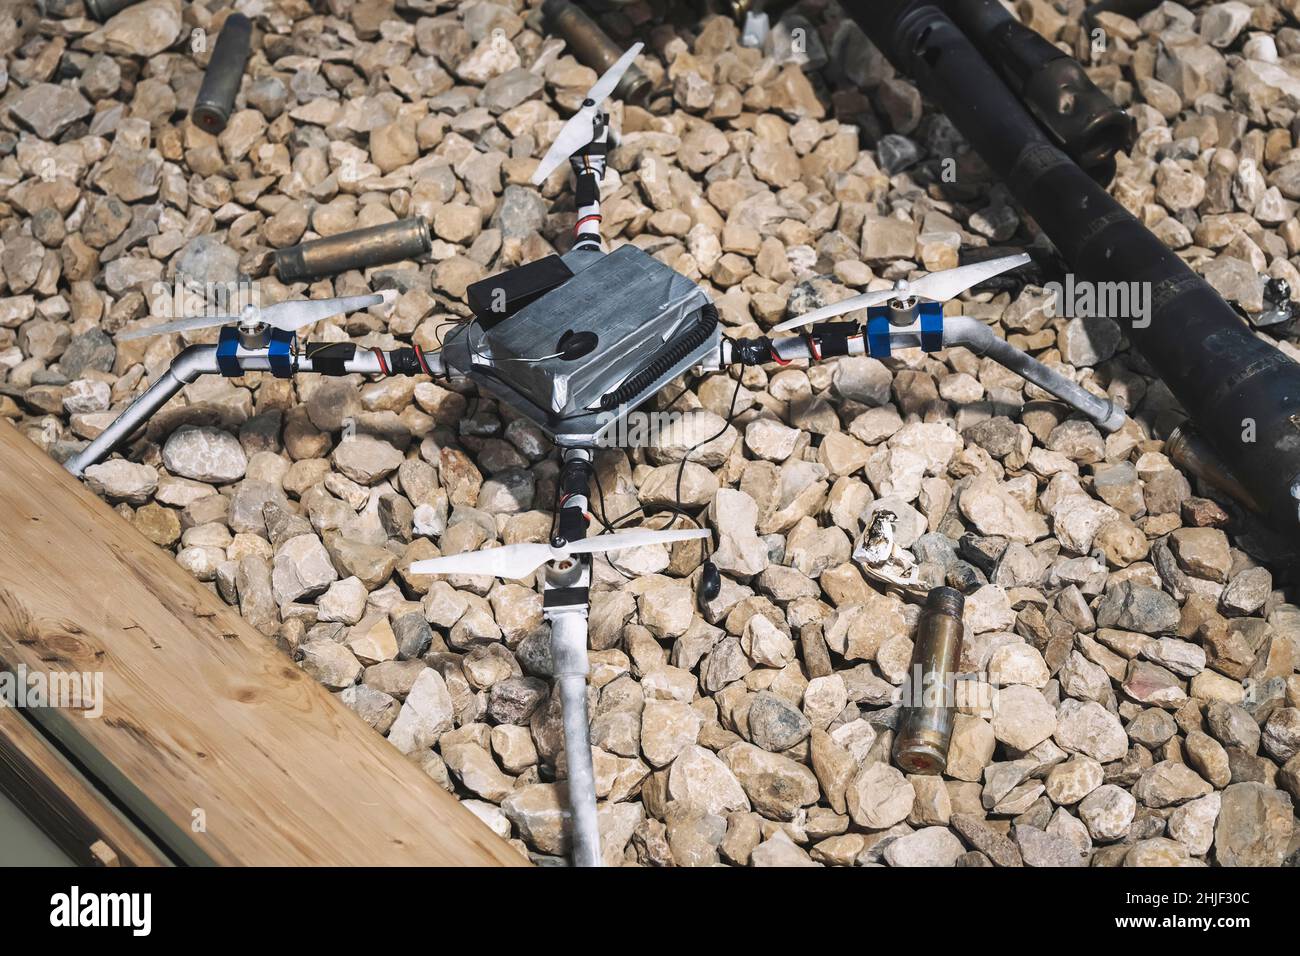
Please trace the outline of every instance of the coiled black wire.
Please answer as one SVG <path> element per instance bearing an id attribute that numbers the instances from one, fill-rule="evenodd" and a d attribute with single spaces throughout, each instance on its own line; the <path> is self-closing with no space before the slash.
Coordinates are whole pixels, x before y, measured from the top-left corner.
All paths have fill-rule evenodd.
<path id="1" fill-rule="evenodd" d="M 718 309 L 711 303 L 706 303 L 700 310 L 696 323 L 673 342 L 667 346 L 644 367 L 632 375 L 617 388 L 602 397 L 599 404 L 600 410 L 610 410 L 626 403 L 638 395 L 706 340 L 715 330 L 719 321 Z"/>

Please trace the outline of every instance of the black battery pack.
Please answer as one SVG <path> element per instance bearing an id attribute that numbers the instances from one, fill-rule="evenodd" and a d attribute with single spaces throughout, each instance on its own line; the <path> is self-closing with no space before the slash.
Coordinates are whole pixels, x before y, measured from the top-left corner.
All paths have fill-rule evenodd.
<path id="1" fill-rule="evenodd" d="M 573 273 L 559 256 L 553 255 L 526 264 L 472 284 L 467 287 L 468 303 L 482 328 L 489 329 L 573 277 Z"/>

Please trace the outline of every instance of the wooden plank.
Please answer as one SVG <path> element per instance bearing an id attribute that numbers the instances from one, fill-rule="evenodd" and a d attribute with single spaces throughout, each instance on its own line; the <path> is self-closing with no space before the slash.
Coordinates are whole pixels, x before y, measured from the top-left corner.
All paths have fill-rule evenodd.
<path id="1" fill-rule="evenodd" d="M 67 709 L 44 707 L 27 710 L 157 840 L 186 863 L 265 865 L 525 865 L 523 858 L 307 675 L 262 635 L 6 422 L 0 426 L 0 669 L 66 674 L 103 673 L 103 714 L 93 719 Z"/>
<path id="2" fill-rule="evenodd" d="M 83 865 L 116 866 L 170 866 L 168 858 L 140 832 L 13 708 L 0 706 L 0 790 L 22 809 L 70 858 Z"/>

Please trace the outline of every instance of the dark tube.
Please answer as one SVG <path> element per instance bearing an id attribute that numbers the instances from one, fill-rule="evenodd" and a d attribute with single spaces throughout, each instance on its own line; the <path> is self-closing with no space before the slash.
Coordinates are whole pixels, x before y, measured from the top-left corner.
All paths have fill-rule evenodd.
<path id="1" fill-rule="evenodd" d="M 101 22 L 105 21 L 122 10 L 141 1 L 139 0 L 84 0 L 85 7 L 90 17 Z"/>
<path id="2" fill-rule="evenodd" d="M 569 0 L 546 0 L 542 8 L 548 30 L 561 36 L 581 63 L 593 69 L 599 74 L 604 72 L 622 56 L 625 50 L 617 45 L 584 11 Z M 652 91 L 650 79 L 633 63 L 615 88 L 614 97 L 627 103 L 644 107 Z"/>
<path id="3" fill-rule="evenodd" d="M 935 587 L 928 595 L 920 618 L 893 749 L 895 762 L 907 773 L 935 775 L 944 772 L 954 723 L 955 707 L 955 675 L 962 644 L 964 599 L 961 592 L 949 587 Z"/>
<path id="4" fill-rule="evenodd" d="M 1160 5 L 1163 0 L 1102 0 L 1091 4 L 1085 9 L 1085 21 L 1090 28 L 1095 27 L 1097 22 L 1097 16 L 1102 13 L 1111 12 L 1121 15 L 1130 19 L 1137 20 Z"/>
<path id="5" fill-rule="evenodd" d="M 214 135 L 224 130 L 234 106 L 250 52 L 252 24 L 244 14 L 232 13 L 226 20 L 218 37 L 191 114 L 192 120 L 201 128 Z"/>
<path id="6" fill-rule="evenodd" d="M 1300 366 L 1255 335 L 1223 299 L 1176 255 L 1053 145 L 963 33 L 934 4 L 902 1 L 867 3 L 857 0 L 844 6 L 901 71 L 910 73 L 1057 246 L 1080 280 L 1137 283 L 1151 295 L 1147 317 L 1126 327 L 1128 337 L 1172 391 L 1218 456 L 1229 463 L 1255 500 L 1289 533 L 1297 529 L 1297 501 L 1292 490 L 1300 476 Z"/>
<path id="7" fill-rule="evenodd" d="M 1107 184 L 1115 176 L 1115 153 L 1132 147 L 1135 133 L 1135 121 L 1094 85 L 1078 62 L 1037 33 L 1017 20 L 996 0 L 949 0 L 947 6 L 957 24 L 972 40 L 988 62 L 994 65 L 1013 92 L 1019 96 L 1055 143 L 1099 183 Z"/>
<path id="8" fill-rule="evenodd" d="M 419 257 L 430 251 L 432 243 L 428 225 L 424 217 L 417 217 L 355 230 L 303 243 L 274 253 L 279 278 L 284 282 L 307 281 L 353 269 L 361 269 Z"/>

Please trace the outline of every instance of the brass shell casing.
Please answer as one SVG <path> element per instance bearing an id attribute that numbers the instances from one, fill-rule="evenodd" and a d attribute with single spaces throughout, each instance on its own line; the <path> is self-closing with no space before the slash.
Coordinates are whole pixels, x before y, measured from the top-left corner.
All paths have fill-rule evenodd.
<path id="1" fill-rule="evenodd" d="M 897 727 L 893 751 L 895 761 L 904 772 L 932 775 L 944 772 L 953 728 L 955 711 L 955 676 L 962 646 L 964 598 L 960 592 L 948 587 L 936 587 L 929 593 L 920 620 L 907 681 L 904 685 L 904 704 Z"/>

